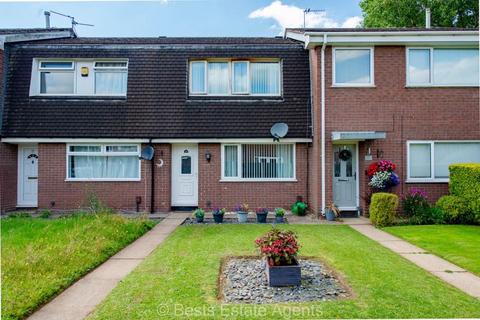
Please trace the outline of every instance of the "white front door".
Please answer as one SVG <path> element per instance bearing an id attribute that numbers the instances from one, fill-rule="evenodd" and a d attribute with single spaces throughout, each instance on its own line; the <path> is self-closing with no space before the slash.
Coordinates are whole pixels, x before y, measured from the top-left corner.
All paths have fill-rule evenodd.
<path id="1" fill-rule="evenodd" d="M 198 206 L 198 145 L 194 144 L 172 144 L 172 206 L 181 207 Z"/>
<path id="2" fill-rule="evenodd" d="M 18 153 L 19 153 L 18 170 L 18 194 L 17 205 L 25 207 L 36 207 L 38 199 L 38 151 L 37 146 L 19 146 Z"/>
<path id="3" fill-rule="evenodd" d="M 333 146 L 334 150 L 333 155 L 334 155 L 333 168 L 333 194 L 334 202 L 340 209 L 347 210 L 356 210 L 357 204 L 357 196 L 356 165 L 357 161 L 356 156 L 356 144 L 339 144 Z"/>

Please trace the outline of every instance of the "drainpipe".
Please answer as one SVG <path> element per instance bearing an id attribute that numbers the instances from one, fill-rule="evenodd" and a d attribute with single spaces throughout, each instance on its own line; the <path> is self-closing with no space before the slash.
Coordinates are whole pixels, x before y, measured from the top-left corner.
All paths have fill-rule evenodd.
<path id="1" fill-rule="evenodd" d="M 326 152 L 325 147 L 325 131 L 326 133 L 325 124 L 325 52 L 327 41 L 327 34 L 324 33 L 323 38 L 323 42 L 321 50 L 321 193 L 322 205 L 321 210 L 322 214 L 324 213 L 326 204 L 325 203 L 326 196 L 325 165 L 326 165 L 325 156 Z"/>
<path id="2" fill-rule="evenodd" d="M 151 166 L 151 191 L 150 208 L 150 212 L 152 215 L 155 211 L 155 186 L 154 178 L 155 178 L 154 172 L 155 170 L 155 152 L 151 161 L 150 160 Z M 152 139 L 150 139 L 149 144 L 153 149 Z"/>

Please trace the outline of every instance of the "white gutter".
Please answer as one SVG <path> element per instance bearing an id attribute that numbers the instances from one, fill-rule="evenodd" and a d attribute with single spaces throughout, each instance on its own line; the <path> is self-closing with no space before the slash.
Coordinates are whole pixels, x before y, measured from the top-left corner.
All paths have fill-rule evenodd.
<path id="1" fill-rule="evenodd" d="M 325 32 L 323 35 L 323 42 L 321 50 L 321 192 L 322 206 L 321 211 L 323 215 L 326 206 L 325 201 L 326 197 L 325 166 L 326 165 L 325 156 L 326 152 L 325 147 L 325 101 L 325 52 L 327 41 L 327 35 Z"/>

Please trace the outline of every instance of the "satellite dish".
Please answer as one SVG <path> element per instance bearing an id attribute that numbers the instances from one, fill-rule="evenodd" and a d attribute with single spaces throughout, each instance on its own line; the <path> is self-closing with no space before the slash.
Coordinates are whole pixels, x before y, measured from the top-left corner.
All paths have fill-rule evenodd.
<path id="1" fill-rule="evenodd" d="M 142 149 L 140 158 L 146 160 L 152 160 L 154 156 L 154 148 L 151 146 L 146 146 L 146 147 Z"/>
<path id="2" fill-rule="evenodd" d="M 288 132 L 288 125 L 285 123 L 275 123 L 271 128 L 270 132 L 274 139 L 274 141 L 278 141 L 286 136 Z"/>

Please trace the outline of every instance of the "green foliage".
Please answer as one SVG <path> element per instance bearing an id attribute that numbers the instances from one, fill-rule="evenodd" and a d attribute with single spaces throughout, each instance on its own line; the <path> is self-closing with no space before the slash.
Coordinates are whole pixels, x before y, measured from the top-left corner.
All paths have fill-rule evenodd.
<path id="1" fill-rule="evenodd" d="M 205 211 L 203 209 L 199 208 L 195 210 L 194 209 L 193 216 L 195 216 L 197 218 L 203 218 L 205 214 Z"/>
<path id="2" fill-rule="evenodd" d="M 479 5 L 478 0 L 362 0 L 359 5 L 363 12 L 363 20 L 364 27 L 371 28 L 388 28 L 395 27 L 399 28 L 412 27 L 425 27 L 425 8 L 431 8 L 431 23 L 432 27 L 478 28 L 479 24 Z"/>
<path id="3" fill-rule="evenodd" d="M 436 206 L 445 214 L 447 222 L 452 223 L 456 223 L 467 224 L 473 222 L 473 215 L 470 210 L 468 203 L 465 199 L 458 196 L 452 195 L 445 195 L 438 199 Z"/>
<path id="4" fill-rule="evenodd" d="M 370 219 L 373 224 L 380 227 L 388 226 L 393 224 L 395 220 L 397 207 L 398 207 L 399 199 L 397 195 L 390 193 L 386 193 L 380 192 L 372 195 L 372 198 L 369 211 L 370 215 Z"/>
<path id="5" fill-rule="evenodd" d="M 449 189 L 451 194 L 463 198 L 467 201 L 470 211 L 474 217 L 472 222 L 480 224 L 480 163 L 472 163 L 470 164 L 455 164 L 449 166 L 450 176 Z"/>
<path id="6" fill-rule="evenodd" d="M 2 219 L 1 228 L 1 264 L 2 276 L 1 297 L 2 319 L 19 319 L 24 318 L 29 314 L 131 242 L 153 227 L 154 223 L 143 219 L 130 219 L 115 215 L 101 214 L 76 214 L 66 217 L 57 219 L 11 218 Z"/>
<path id="7" fill-rule="evenodd" d="M 278 217 L 283 217 L 285 215 L 286 211 L 285 209 L 281 208 L 275 208 L 274 213 L 275 211 L 275 216 Z"/>
<path id="8" fill-rule="evenodd" d="M 291 208 L 292 213 L 300 216 L 304 216 L 306 213 L 307 205 L 305 202 L 301 201 L 298 201 L 294 203 Z"/>
<path id="9" fill-rule="evenodd" d="M 28 212 L 21 211 L 19 212 L 15 212 L 9 215 L 10 218 L 27 218 L 31 217 L 31 214 Z"/>
<path id="10" fill-rule="evenodd" d="M 52 215 L 52 211 L 47 209 L 44 210 L 43 210 L 39 213 L 39 217 L 47 219 Z"/>

